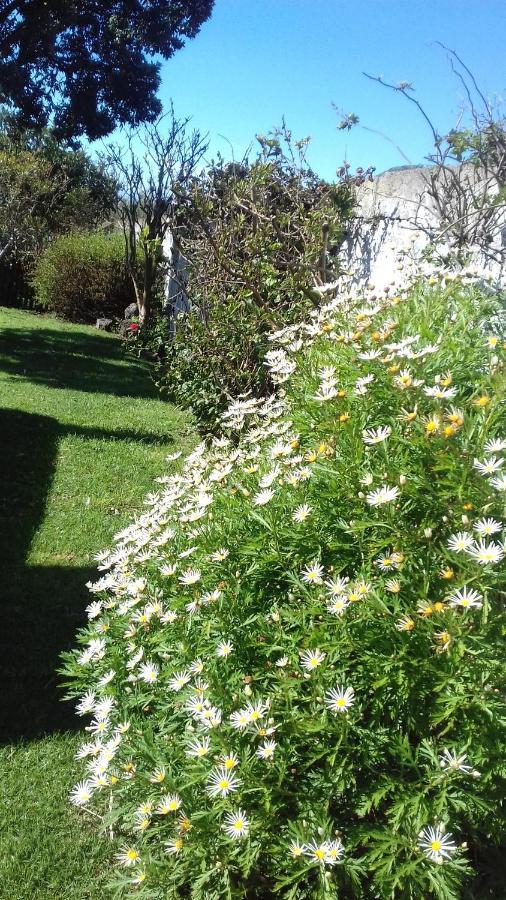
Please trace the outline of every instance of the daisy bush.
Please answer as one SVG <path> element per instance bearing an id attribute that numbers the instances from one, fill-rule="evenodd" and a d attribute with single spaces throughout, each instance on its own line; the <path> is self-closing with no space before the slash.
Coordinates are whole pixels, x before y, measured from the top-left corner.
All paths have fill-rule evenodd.
<path id="1" fill-rule="evenodd" d="M 97 814 L 121 841 L 112 878 L 118 894 L 157 898 L 457 898 L 484 854 L 504 837 L 504 696 L 502 580 L 506 434 L 504 427 L 504 336 L 500 299 L 472 282 L 459 279 L 420 281 L 402 294 L 333 299 L 305 322 L 274 334 L 265 362 L 278 389 L 269 399 L 239 398 L 223 417 L 223 435 L 197 447 L 175 473 L 162 476 L 142 515 L 117 536 L 115 548 L 100 555 L 100 578 L 90 586 L 89 624 L 79 633 L 79 648 L 65 657 L 66 679 L 89 734 L 79 750 L 84 775 L 71 794 L 72 802 Z"/>

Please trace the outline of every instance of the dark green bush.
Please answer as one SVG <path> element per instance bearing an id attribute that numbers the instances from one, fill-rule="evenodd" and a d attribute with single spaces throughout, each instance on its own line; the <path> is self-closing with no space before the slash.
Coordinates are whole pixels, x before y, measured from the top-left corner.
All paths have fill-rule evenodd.
<path id="1" fill-rule="evenodd" d="M 258 138 L 260 149 L 253 162 L 229 163 L 220 160 L 193 182 L 188 190 L 180 192 L 174 232 L 188 265 L 188 292 L 193 312 L 178 319 L 176 340 L 170 340 L 164 320 L 140 336 L 141 341 L 159 349 L 161 335 L 165 353 L 159 369 L 159 385 L 163 395 L 190 408 L 206 426 L 212 425 L 233 394 L 250 391 L 263 395 L 273 388 L 263 361 L 269 332 L 297 320 L 321 301 L 314 289 L 338 276 L 337 252 L 343 236 L 344 224 L 353 206 L 352 178 L 344 175 L 336 185 L 325 182 L 314 173 L 306 161 L 307 140 L 294 141 L 285 126 L 271 136 Z"/>
<path id="2" fill-rule="evenodd" d="M 83 232 L 73 232 L 59 237 L 42 252 L 35 266 L 32 281 L 39 306 L 71 321 L 80 322 L 94 322 L 97 317 L 120 317 L 125 307 L 134 300 L 133 289 L 126 269 L 123 237 L 118 234 L 108 234 L 98 231 L 89 233 Z"/>

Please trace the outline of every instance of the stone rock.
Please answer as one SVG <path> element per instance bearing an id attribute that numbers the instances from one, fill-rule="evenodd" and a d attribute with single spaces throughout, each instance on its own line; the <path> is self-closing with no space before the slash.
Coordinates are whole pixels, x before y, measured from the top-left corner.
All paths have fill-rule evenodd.
<path id="1" fill-rule="evenodd" d="M 136 303 L 132 303 L 128 306 L 127 306 L 124 312 L 124 319 L 130 319 L 138 315 L 138 308 Z"/>
<path id="2" fill-rule="evenodd" d="M 109 331 L 113 323 L 113 320 L 109 318 L 98 318 L 96 321 L 96 328 L 100 330 Z"/>

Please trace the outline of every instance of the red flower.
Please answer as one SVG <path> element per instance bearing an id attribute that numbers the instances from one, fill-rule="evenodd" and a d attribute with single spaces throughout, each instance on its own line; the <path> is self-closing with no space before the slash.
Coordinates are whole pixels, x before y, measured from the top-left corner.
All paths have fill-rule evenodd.
<path id="1" fill-rule="evenodd" d="M 131 331 L 135 331 L 139 329 L 139 324 L 137 323 L 131 323 L 129 327 L 129 328 Z"/>

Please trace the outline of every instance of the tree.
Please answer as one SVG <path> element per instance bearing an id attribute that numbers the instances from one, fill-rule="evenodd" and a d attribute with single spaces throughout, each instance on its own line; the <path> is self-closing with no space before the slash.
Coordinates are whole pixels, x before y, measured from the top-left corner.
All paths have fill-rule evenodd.
<path id="1" fill-rule="evenodd" d="M 117 198 L 115 182 L 104 172 L 102 167 L 91 160 L 84 151 L 62 146 L 47 132 L 25 132 L 14 127 L 9 118 L 0 120 L 0 260 L 10 255 L 19 259 L 33 256 L 54 236 L 76 228 L 93 228 L 102 223 L 116 207 Z"/>
<path id="2" fill-rule="evenodd" d="M 471 251 L 478 251 L 486 258 L 504 263 L 504 246 L 501 237 L 506 224 L 506 119 L 500 108 L 493 106 L 481 89 L 473 73 L 457 53 L 436 41 L 446 52 L 453 72 L 465 92 L 466 104 L 462 109 L 456 126 L 444 135 L 440 134 L 430 115 L 415 96 L 413 87 L 409 82 L 388 83 L 380 76 L 364 75 L 371 80 L 401 95 L 416 108 L 430 130 L 432 147 L 426 158 L 429 165 L 423 170 L 425 188 L 415 220 L 417 226 L 429 236 L 435 253 L 439 244 L 448 249 L 462 262 Z M 338 127 L 349 128 L 358 122 L 358 117 L 345 117 Z M 431 214 L 429 223 L 425 220 L 427 210 Z"/>
<path id="3" fill-rule="evenodd" d="M 50 125 L 58 137 L 86 134 L 91 140 L 109 134 L 117 124 L 136 125 L 144 121 L 153 121 L 160 115 L 161 105 L 156 93 L 160 82 L 160 63 L 155 57 L 169 58 L 184 45 L 184 38 L 193 38 L 211 14 L 214 0 L 0 0 L 0 102 L 9 103 L 23 125 L 34 128 Z"/>
<path id="4" fill-rule="evenodd" d="M 191 179 L 208 146 L 207 140 L 196 130 L 188 132 L 189 118 L 176 119 L 172 107 L 170 113 L 153 124 L 147 124 L 142 129 L 126 134 L 124 145 L 109 145 L 105 157 L 111 174 L 119 186 L 119 211 L 125 239 L 127 265 L 134 285 L 141 325 L 145 324 L 150 316 L 157 277 L 162 259 L 162 244 L 170 226 L 176 198 Z"/>

